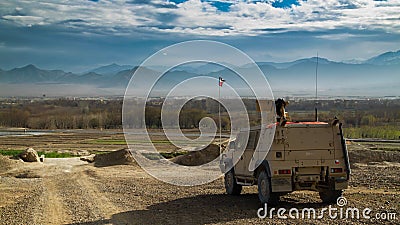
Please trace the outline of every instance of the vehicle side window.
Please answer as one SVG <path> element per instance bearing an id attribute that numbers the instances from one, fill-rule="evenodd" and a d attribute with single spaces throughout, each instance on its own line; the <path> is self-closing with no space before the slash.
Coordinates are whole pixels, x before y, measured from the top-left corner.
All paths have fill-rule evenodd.
<path id="1" fill-rule="evenodd" d="M 254 149 L 255 145 L 256 136 L 256 132 L 255 131 L 251 131 L 249 137 L 248 143 L 247 144 L 246 149 Z"/>

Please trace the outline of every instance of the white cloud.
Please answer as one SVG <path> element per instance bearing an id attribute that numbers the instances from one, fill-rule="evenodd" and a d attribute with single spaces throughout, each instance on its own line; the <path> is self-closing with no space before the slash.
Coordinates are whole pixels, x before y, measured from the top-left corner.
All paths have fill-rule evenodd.
<path id="1" fill-rule="evenodd" d="M 105 0 L 97 2 L 84 2 L 76 0 L 64 1 L 30 1 L 25 0 L 19 1 L 3 0 L 0 4 L 0 15 L 3 20 L 11 21 L 21 26 L 48 25 L 65 26 L 83 30 L 87 32 L 111 32 L 115 34 L 136 31 L 171 32 L 185 34 L 220 36 L 245 35 L 249 36 L 269 33 L 291 31 L 310 31 L 332 29 L 349 29 L 353 30 L 372 29 L 380 29 L 390 33 L 400 33 L 400 0 L 390 0 L 383 2 L 379 2 L 371 0 L 357 0 L 353 1 L 341 0 L 328 0 L 324 1 L 316 0 L 300 1 L 299 5 L 294 5 L 290 8 L 273 8 L 270 1 L 220 1 L 232 3 L 229 12 L 221 12 L 209 2 L 203 2 L 199 0 L 192 0 L 179 4 L 167 1 L 155 0 L 148 4 L 128 3 L 122 0 Z"/>
<path id="2" fill-rule="evenodd" d="M 45 20 L 43 17 L 35 16 L 22 16 L 18 15 L 16 16 L 10 15 L 9 15 L 2 16 L 3 19 L 12 21 L 18 24 L 29 27 L 33 25 L 43 25 L 45 24 Z"/>
<path id="3" fill-rule="evenodd" d="M 315 37 L 329 40 L 344 40 L 350 38 L 356 37 L 356 35 L 347 33 L 341 33 L 337 34 L 331 34 L 319 35 Z M 358 37 L 360 36 L 358 35 L 357 35 Z"/>

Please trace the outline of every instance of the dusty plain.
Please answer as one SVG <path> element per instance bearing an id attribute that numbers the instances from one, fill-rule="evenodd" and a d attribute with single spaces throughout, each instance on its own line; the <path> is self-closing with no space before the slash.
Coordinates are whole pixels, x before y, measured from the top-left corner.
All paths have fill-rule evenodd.
<path id="1" fill-rule="evenodd" d="M 222 178 L 208 184 L 194 187 L 179 187 L 164 183 L 150 176 L 136 164 L 99 167 L 76 158 L 46 158 L 44 163 L 23 163 L 0 155 L 0 224 L 79 224 L 83 225 L 100 224 L 367 224 L 400 224 L 400 144 L 374 143 L 358 143 L 348 142 L 352 171 L 350 188 L 343 193 L 348 205 L 344 207 L 371 208 L 371 219 L 330 219 L 327 215 L 321 219 L 282 219 L 277 217 L 261 219 L 257 217 L 257 210 L 262 206 L 258 200 L 256 187 L 246 187 L 240 196 L 230 196 L 225 194 Z M 39 151 L 70 152 L 79 155 L 86 155 L 103 151 L 110 151 L 126 148 L 122 131 L 110 131 L 104 132 L 83 130 L 56 132 L 44 135 L 0 137 L 0 150 L 21 150 L 29 146 Z M 322 204 L 317 192 L 293 192 L 282 197 L 278 208 L 295 208 L 300 209 L 313 207 L 318 210 L 329 206 Z M 154 143 L 163 151 L 177 151 L 159 137 L 153 137 Z M 377 214 L 396 213 L 396 218 L 391 220 L 373 218 Z"/>

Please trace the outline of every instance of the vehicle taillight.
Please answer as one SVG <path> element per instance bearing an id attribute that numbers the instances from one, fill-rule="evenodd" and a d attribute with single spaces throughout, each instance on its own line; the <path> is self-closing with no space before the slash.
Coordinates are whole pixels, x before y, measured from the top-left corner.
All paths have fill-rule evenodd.
<path id="1" fill-rule="evenodd" d="M 279 170 L 278 173 L 281 174 L 291 174 L 291 170 L 289 169 L 285 170 Z"/>
<path id="2" fill-rule="evenodd" d="M 343 171 L 343 169 L 341 168 L 331 168 L 331 173 L 342 173 Z"/>

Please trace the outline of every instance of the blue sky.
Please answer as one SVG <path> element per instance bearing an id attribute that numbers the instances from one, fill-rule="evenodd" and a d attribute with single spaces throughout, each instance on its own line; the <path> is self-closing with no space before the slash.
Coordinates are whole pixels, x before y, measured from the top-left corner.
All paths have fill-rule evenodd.
<path id="1" fill-rule="evenodd" d="M 140 64 L 144 59 L 164 47 L 181 41 L 203 39 L 225 42 L 244 51 L 257 61 L 288 61 L 300 58 L 315 56 L 317 51 L 323 57 L 338 61 L 354 59 L 365 59 L 387 51 L 400 50 L 400 0 L 377 1 L 373 0 L 306 0 L 223 1 L 201 0 L 78 0 L 61 1 L 1 0 L 0 5 L 0 68 L 8 69 L 32 63 L 42 68 L 61 69 L 68 71 L 82 71 L 113 62 L 132 65 Z"/>

